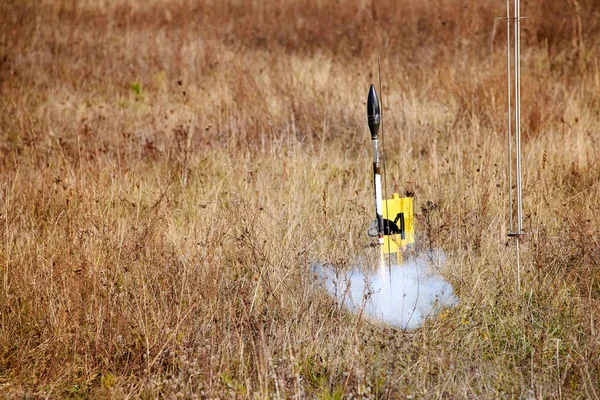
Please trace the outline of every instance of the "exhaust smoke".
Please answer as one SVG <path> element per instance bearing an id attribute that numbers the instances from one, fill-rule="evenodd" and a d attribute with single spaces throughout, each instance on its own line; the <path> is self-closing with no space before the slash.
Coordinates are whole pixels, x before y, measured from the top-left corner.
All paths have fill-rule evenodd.
<path id="1" fill-rule="evenodd" d="M 387 266 L 371 273 L 365 272 L 365 262 L 358 260 L 352 270 L 339 272 L 328 262 L 314 262 L 310 265 L 318 280 L 333 298 L 352 312 L 357 314 L 361 312 L 370 320 L 386 323 L 404 330 L 412 330 L 421 326 L 428 317 L 434 315 L 443 307 L 452 307 L 458 304 L 458 299 L 454 294 L 452 285 L 434 271 L 445 261 L 444 253 L 439 250 L 397 265 Z"/>

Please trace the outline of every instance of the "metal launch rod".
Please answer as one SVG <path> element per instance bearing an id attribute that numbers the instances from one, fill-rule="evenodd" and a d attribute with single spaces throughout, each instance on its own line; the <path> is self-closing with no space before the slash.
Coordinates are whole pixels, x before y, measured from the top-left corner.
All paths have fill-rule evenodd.
<path id="1" fill-rule="evenodd" d="M 381 64 L 379 56 L 378 58 L 378 74 L 379 92 L 381 97 L 380 106 L 381 128 L 381 146 L 383 154 L 382 158 L 383 160 L 383 186 L 384 194 L 386 199 L 385 208 L 386 206 L 385 213 L 389 219 L 389 204 L 387 200 L 388 199 L 387 186 L 388 181 L 387 180 L 386 157 L 385 150 L 385 139 L 383 117 L 383 95 L 381 73 Z M 388 263 L 388 269 L 390 282 L 391 284 L 391 275 L 392 275 L 390 250 L 391 244 L 390 239 L 387 242 L 387 251 L 388 255 L 387 259 Z M 396 257 L 397 259 L 397 252 Z M 385 223 L 384 226 L 385 229 Z"/>
<path id="2" fill-rule="evenodd" d="M 521 286 L 520 249 L 520 236 L 524 234 L 522 224 L 522 183 L 521 160 L 521 133 L 520 124 L 521 120 L 520 99 L 520 25 L 521 18 L 520 11 L 520 0 L 513 0 L 513 16 L 510 15 L 510 0 L 506 0 L 507 44 L 507 126 L 508 148 L 508 165 L 509 185 L 508 189 L 509 203 L 509 231 L 508 236 L 516 238 L 517 282 L 519 293 Z M 512 167 L 514 159 L 516 169 L 515 173 L 516 185 L 515 189 L 516 193 L 516 209 L 517 219 L 515 232 L 514 219 L 515 207 L 513 199 L 513 171 Z M 513 121 L 511 102 L 511 98 L 514 99 L 514 139 L 515 151 L 514 158 L 512 149 L 513 139 L 513 134 L 511 129 Z M 514 49 L 514 61 L 511 58 L 511 42 Z M 511 21 L 514 25 L 514 31 L 511 37 Z M 514 90 L 511 94 L 511 88 L 514 76 Z M 511 65 L 514 63 L 514 69 L 511 74 Z"/>

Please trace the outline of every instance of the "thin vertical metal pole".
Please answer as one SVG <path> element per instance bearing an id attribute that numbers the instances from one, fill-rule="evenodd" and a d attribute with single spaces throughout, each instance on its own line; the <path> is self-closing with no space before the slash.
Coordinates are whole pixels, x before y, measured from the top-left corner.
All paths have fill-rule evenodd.
<path id="1" fill-rule="evenodd" d="M 507 17 L 506 15 L 507 33 L 507 126 L 508 148 L 508 184 L 509 206 L 509 233 L 513 233 L 513 206 L 512 179 L 513 175 L 512 166 L 512 134 L 511 129 L 512 125 L 511 104 L 511 47 L 510 22 L 510 7 L 509 0 L 506 0 L 506 9 Z"/>
<path id="2" fill-rule="evenodd" d="M 520 0 L 515 0 L 515 34 L 514 32 L 515 41 L 515 119 L 516 165 L 517 216 L 517 233 L 522 234 L 522 192 L 521 169 L 521 155 L 520 138 L 521 140 L 520 113 Z"/>
<path id="3" fill-rule="evenodd" d="M 517 229 L 516 244 L 517 274 L 518 290 L 520 293 L 521 287 L 520 249 L 520 236 L 522 233 L 522 185 L 521 162 L 521 135 L 520 90 L 520 4 L 520 0 L 514 0 L 514 16 L 515 30 L 514 34 L 515 58 L 515 144 L 516 178 L 517 206 Z"/>
<path id="4" fill-rule="evenodd" d="M 507 119 L 508 157 L 509 193 L 509 236 L 514 236 L 516 240 L 517 278 L 518 290 L 520 293 L 521 285 L 520 244 L 520 236 L 523 234 L 522 199 L 521 142 L 521 123 L 520 68 L 520 0 L 512 0 L 514 5 L 513 16 L 510 16 L 511 0 L 506 0 L 507 36 Z M 517 219 L 515 232 L 514 220 L 513 181 L 513 171 L 512 166 L 513 162 L 512 143 L 513 138 L 511 129 L 513 121 L 511 113 L 512 109 L 511 102 L 514 94 L 514 130 L 515 150 L 514 157 L 515 161 L 516 199 L 516 213 Z M 511 93 L 512 81 L 511 67 L 514 67 L 514 92 Z M 514 45 L 514 58 L 513 65 L 511 65 L 511 45 Z M 514 30 L 511 38 L 510 25 L 510 20 L 514 20 Z"/>

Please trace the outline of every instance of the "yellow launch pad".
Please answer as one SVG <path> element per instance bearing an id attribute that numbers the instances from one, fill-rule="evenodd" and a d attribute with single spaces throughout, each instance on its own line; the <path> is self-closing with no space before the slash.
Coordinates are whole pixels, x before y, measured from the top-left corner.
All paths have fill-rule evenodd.
<path id="1" fill-rule="evenodd" d="M 407 245 L 414 243 L 414 220 L 412 198 L 408 197 L 401 198 L 398 193 L 394 193 L 391 199 L 383 200 L 383 214 L 385 230 L 388 234 L 384 235 L 384 242 L 382 246 L 382 253 L 390 255 L 396 253 L 398 262 L 401 263 L 401 252 L 405 249 Z"/>

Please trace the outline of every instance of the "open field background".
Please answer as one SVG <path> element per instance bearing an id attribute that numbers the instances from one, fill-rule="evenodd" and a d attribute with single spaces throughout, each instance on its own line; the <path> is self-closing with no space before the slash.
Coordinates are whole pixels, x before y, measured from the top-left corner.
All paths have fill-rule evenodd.
<path id="1" fill-rule="evenodd" d="M 523 245 L 523 290 L 517 293 L 514 245 L 507 240 L 505 23 L 494 18 L 505 14 L 502 1 L 334 0 L 96 1 L 0 1 L 0 397 L 174 397 L 447 398 L 599 398 L 600 389 L 600 4 L 592 0 L 523 1 L 522 94 L 525 228 L 529 233 Z M 308 265 L 311 260 L 329 260 L 342 269 L 369 249 L 365 230 L 372 219 L 371 154 L 365 107 L 368 85 L 376 80 L 376 56 L 381 56 L 384 90 L 388 190 L 414 194 L 418 249 L 442 248 L 449 257 L 441 272 L 453 285 L 462 303 L 411 334 L 375 325 L 340 310 L 314 283 Z"/>

